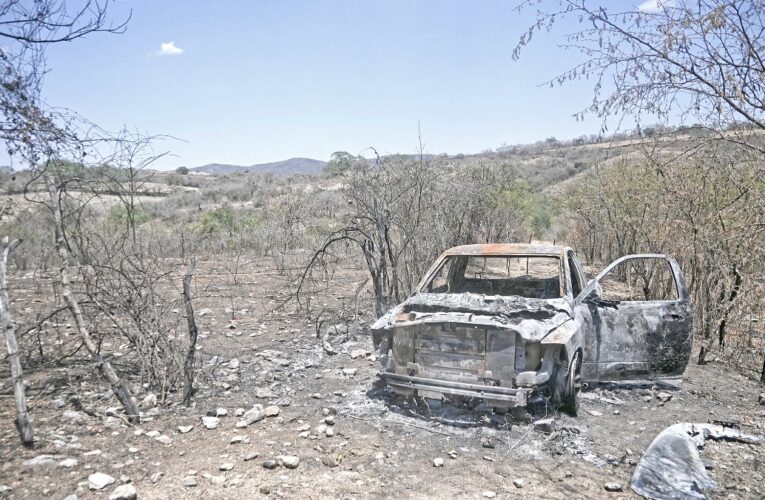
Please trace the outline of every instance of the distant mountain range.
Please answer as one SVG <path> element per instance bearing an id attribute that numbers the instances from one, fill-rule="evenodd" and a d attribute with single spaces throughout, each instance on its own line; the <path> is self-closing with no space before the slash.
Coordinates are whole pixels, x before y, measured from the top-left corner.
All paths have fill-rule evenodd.
<path id="1" fill-rule="evenodd" d="M 270 173 L 280 175 L 307 174 L 312 175 L 320 174 L 325 166 L 326 162 L 308 158 L 291 158 L 286 160 L 269 163 L 257 164 L 246 166 L 214 163 L 192 168 L 189 171 L 196 172 L 200 172 L 215 175 L 222 175 L 234 173 Z"/>

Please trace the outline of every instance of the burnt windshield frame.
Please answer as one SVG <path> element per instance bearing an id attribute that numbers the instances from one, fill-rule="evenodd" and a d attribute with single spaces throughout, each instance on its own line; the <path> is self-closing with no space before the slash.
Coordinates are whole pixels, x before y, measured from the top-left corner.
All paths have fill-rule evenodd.
<path id="1" fill-rule="evenodd" d="M 545 299 L 558 298 L 563 298 L 569 294 L 566 288 L 568 280 L 565 276 L 564 263 L 560 255 L 538 254 L 451 254 L 445 256 L 436 263 L 423 281 L 418 290 L 419 293 L 466 293 L 465 291 L 431 292 L 427 290 L 432 286 L 433 282 L 441 273 L 445 266 L 450 266 L 449 277 L 450 283 L 454 278 L 455 274 L 463 274 L 468 265 L 468 259 L 474 258 L 492 259 L 490 258 L 509 259 L 525 259 L 529 260 L 534 259 L 538 260 L 543 259 L 554 259 L 557 264 L 557 275 L 558 283 L 557 294 L 553 297 L 545 297 Z M 508 296 L 516 296 L 528 298 L 540 298 L 538 297 L 527 297 L 523 295 L 513 294 L 509 295 L 501 293 L 498 294 L 490 293 L 487 295 Z"/>

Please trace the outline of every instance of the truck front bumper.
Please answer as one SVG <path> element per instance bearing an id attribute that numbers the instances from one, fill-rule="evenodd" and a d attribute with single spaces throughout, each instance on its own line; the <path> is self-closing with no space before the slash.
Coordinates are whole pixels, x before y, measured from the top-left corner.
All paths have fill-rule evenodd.
<path id="1" fill-rule="evenodd" d="M 443 395 L 458 396 L 480 399 L 489 404 L 504 407 L 525 407 L 528 402 L 528 397 L 533 389 L 523 388 L 516 388 L 459 382 L 412 376 L 387 372 L 377 374 L 384 382 L 396 392 L 410 394 L 414 391 L 423 391 L 429 393 L 438 393 Z"/>

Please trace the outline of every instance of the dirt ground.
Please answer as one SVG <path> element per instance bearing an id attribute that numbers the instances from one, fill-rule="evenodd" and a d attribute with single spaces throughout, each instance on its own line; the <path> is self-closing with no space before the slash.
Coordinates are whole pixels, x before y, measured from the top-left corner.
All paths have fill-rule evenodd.
<path id="1" fill-rule="evenodd" d="M 375 382 L 378 365 L 368 336 L 362 333 L 333 344 L 339 352 L 330 356 L 316 339 L 315 326 L 299 315 L 272 311 L 283 298 L 273 285 L 275 271 L 245 264 L 234 287 L 209 265 L 210 274 L 198 278 L 197 312 L 209 309 L 199 320 L 201 333 L 199 355 L 202 374 L 194 408 L 180 407 L 174 395 L 135 427 L 106 409 L 119 406 L 106 385 L 94 378 L 84 364 L 27 371 L 36 445 L 31 449 L 21 448 L 13 423 L 13 398 L 7 372 L 0 383 L 0 486 L 8 498 L 107 498 L 121 482 L 133 482 L 141 499 L 286 497 L 295 498 L 427 498 L 431 497 L 634 498 L 628 482 L 642 453 L 660 431 L 677 422 L 736 421 L 746 433 L 765 435 L 765 409 L 756 399 L 765 388 L 718 363 L 688 367 L 683 382 L 675 386 L 591 384 L 582 394 L 582 417 L 555 416 L 555 426 L 551 434 L 534 429 L 529 415 L 499 416 L 487 408 L 468 409 L 426 400 L 416 402 L 392 396 Z M 765 498 L 765 445 L 708 442 L 701 454 L 719 487 L 707 493 L 710 498 Z M 361 271 L 348 271 L 327 283 L 336 291 L 316 300 L 330 309 L 341 303 L 352 304 L 354 287 L 364 279 Z M 26 302 L 17 308 L 18 315 L 30 314 L 36 306 L 30 295 L 39 288 L 22 276 L 11 280 L 11 294 Z M 237 429 L 237 414 L 256 404 L 278 407 L 278 414 Z M 100 491 L 88 490 L 88 476 L 97 471 L 112 476 L 116 482 Z M 263 464 L 284 455 L 299 457 L 299 464 L 293 469 L 278 464 L 271 470 Z M 216 429 L 204 427 L 202 417 L 225 408 Z M 92 416 L 69 403 L 75 393 Z M 622 492 L 606 492 L 605 483 L 621 484 Z M 134 394 L 139 402 L 146 397 L 147 391 Z M 183 434 L 178 426 L 194 426 Z"/>

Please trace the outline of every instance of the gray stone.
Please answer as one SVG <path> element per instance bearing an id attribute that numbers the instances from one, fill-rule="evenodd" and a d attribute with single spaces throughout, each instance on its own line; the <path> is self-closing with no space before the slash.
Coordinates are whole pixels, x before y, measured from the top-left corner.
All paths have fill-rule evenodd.
<path id="1" fill-rule="evenodd" d="M 151 393 L 150 393 L 145 396 L 141 402 L 141 407 L 145 409 L 154 408 L 157 404 L 157 398 L 155 394 Z"/>
<path id="2" fill-rule="evenodd" d="M 254 459 L 258 457 L 260 453 L 256 452 L 250 452 L 252 453 L 248 453 L 244 458 L 245 461 L 249 461 Z"/>
<path id="3" fill-rule="evenodd" d="M 197 482 L 196 478 L 192 476 L 190 476 L 183 479 L 182 484 L 185 487 L 196 487 L 198 483 Z"/>
<path id="4" fill-rule="evenodd" d="M 262 420 L 267 416 L 262 406 L 258 404 L 246 412 L 243 416 L 243 420 L 237 423 L 237 428 L 245 427 L 252 424 Z"/>
<path id="5" fill-rule="evenodd" d="M 280 413 L 280 409 L 277 405 L 272 405 L 267 407 L 264 410 L 265 416 L 269 417 L 273 417 L 278 415 Z"/>
<path id="6" fill-rule="evenodd" d="M 223 463 L 219 466 L 219 470 L 222 471 L 229 471 L 233 469 L 234 468 L 234 464 L 229 462 L 225 463 Z"/>
<path id="7" fill-rule="evenodd" d="M 299 463 L 299 459 L 297 456 L 289 455 L 281 455 L 276 458 L 283 466 L 289 469 L 294 469 L 298 467 Z"/>
<path id="8" fill-rule="evenodd" d="M 172 439 L 169 436 L 165 435 L 161 435 L 155 438 L 155 440 L 161 444 L 165 445 L 169 445 L 172 443 Z"/>
<path id="9" fill-rule="evenodd" d="M 155 484 L 156 483 L 161 479 L 164 474 L 163 472 L 154 472 L 150 477 L 150 481 Z"/>
<path id="10" fill-rule="evenodd" d="M 612 492 L 622 492 L 623 490 L 623 486 L 619 483 L 613 482 L 609 482 L 604 485 L 604 489 L 607 491 Z"/>
<path id="11" fill-rule="evenodd" d="M 212 485 L 220 486 L 224 484 L 226 482 L 226 478 L 225 474 L 221 475 L 214 475 L 209 477 L 209 480 Z"/>
<path id="12" fill-rule="evenodd" d="M 76 459 L 72 458 L 68 458 L 58 463 L 58 465 L 65 468 L 71 468 L 78 465 L 78 461 Z"/>
<path id="13" fill-rule="evenodd" d="M 443 467 L 444 463 L 444 459 L 439 457 L 438 457 L 433 460 L 433 466 L 436 467 Z"/>
<path id="14" fill-rule="evenodd" d="M 758 403 L 761 405 L 765 405 L 765 393 L 761 393 L 760 395 L 759 393 Z"/>
<path id="15" fill-rule="evenodd" d="M 351 350 L 349 356 L 353 359 L 355 359 L 361 357 L 366 357 L 367 353 L 367 351 L 363 349 L 353 349 L 355 350 Z"/>
<path id="16" fill-rule="evenodd" d="M 179 433 L 184 434 L 190 432 L 193 428 L 192 424 L 187 426 L 178 426 L 178 428 L 177 428 Z"/>
<path id="17" fill-rule="evenodd" d="M 524 480 L 522 479 L 515 479 L 514 481 L 513 479 L 513 484 L 515 487 L 520 489 L 521 488 L 524 486 Z"/>
<path id="18" fill-rule="evenodd" d="M 221 420 L 217 417 L 212 417 L 204 416 L 206 417 L 202 417 L 202 420 L 203 424 L 207 429 L 212 430 L 217 428 Z"/>
<path id="19" fill-rule="evenodd" d="M 268 399 L 276 397 L 276 396 L 271 389 L 267 388 L 258 388 L 256 391 L 255 396 L 260 399 Z"/>
<path id="20" fill-rule="evenodd" d="M 147 437 L 154 438 L 159 437 L 161 434 L 161 432 L 156 430 L 151 430 L 153 431 L 146 432 L 145 434 Z"/>
<path id="21" fill-rule="evenodd" d="M 496 492 L 490 490 L 486 490 L 482 492 L 482 497 L 485 498 L 495 498 L 497 494 L 496 493 Z"/>
<path id="22" fill-rule="evenodd" d="M 28 466 L 51 465 L 56 463 L 57 456 L 47 454 L 43 454 L 35 457 L 31 459 L 25 460 L 21 465 Z"/>
<path id="23" fill-rule="evenodd" d="M 109 496 L 109 500 L 137 500 L 137 492 L 135 486 L 129 483 L 121 485 L 114 489 L 113 493 Z"/>
<path id="24" fill-rule="evenodd" d="M 546 418 L 535 421 L 532 425 L 535 431 L 547 433 L 551 433 L 555 428 L 555 420 L 552 418 Z"/>
<path id="25" fill-rule="evenodd" d="M 101 490 L 115 482 L 114 478 L 106 474 L 99 472 L 88 475 L 88 486 L 90 490 Z"/>
<path id="26" fill-rule="evenodd" d="M 276 460 L 270 459 L 266 460 L 262 463 L 263 468 L 270 470 L 272 470 L 278 467 L 279 463 Z"/>
<path id="27" fill-rule="evenodd" d="M 672 398 L 672 394 L 665 392 L 661 392 L 657 393 L 656 398 L 665 403 L 671 400 Z"/>

